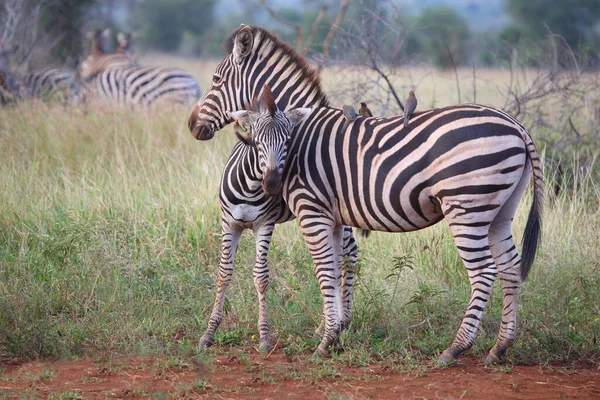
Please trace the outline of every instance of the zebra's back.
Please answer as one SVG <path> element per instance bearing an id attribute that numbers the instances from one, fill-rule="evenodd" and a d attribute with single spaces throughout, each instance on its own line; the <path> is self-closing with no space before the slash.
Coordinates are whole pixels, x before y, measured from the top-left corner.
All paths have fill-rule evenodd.
<path id="1" fill-rule="evenodd" d="M 86 84 L 86 94 L 92 97 L 120 104 L 148 106 L 158 104 L 172 103 L 183 104 L 193 104 L 201 95 L 200 87 L 192 75 L 186 71 L 175 67 L 131 67 L 127 68 L 112 68 L 99 73 Z"/>

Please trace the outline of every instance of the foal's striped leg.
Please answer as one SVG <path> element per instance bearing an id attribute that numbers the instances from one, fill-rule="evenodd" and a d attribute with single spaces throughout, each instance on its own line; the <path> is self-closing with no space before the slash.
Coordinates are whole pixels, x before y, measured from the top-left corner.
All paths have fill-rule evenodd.
<path id="1" fill-rule="evenodd" d="M 223 306 L 226 292 L 232 277 L 234 266 L 234 259 L 243 229 L 236 225 L 232 225 L 223 219 L 222 222 L 222 247 L 221 256 L 218 274 L 217 291 L 216 297 L 212 312 L 208 322 L 208 326 L 200 341 L 200 346 L 210 347 L 214 342 L 214 336 L 216 331 L 222 320 Z"/>
<path id="2" fill-rule="evenodd" d="M 267 314 L 267 305 L 266 292 L 269 285 L 269 270 L 267 262 L 268 251 L 271 241 L 274 228 L 274 222 L 271 222 L 255 230 L 256 250 L 256 260 L 253 272 L 253 277 L 254 283 L 259 299 L 259 310 L 258 329 L 260 337 L 260 351 L 268 353 L 270 351 L 269 330 L 269 326 Z"/>

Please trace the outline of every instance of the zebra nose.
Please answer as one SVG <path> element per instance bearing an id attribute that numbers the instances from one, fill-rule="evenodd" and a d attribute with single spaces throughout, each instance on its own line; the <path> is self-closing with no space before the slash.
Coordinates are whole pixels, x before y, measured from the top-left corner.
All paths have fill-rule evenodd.
<path id="1" fill-rule="evenodd" d="M 263 176 L 262 185 L 263 190 L 266 194 L 270 196 L 274 196 L 278 194 L 281 190 L 282 184 L 282 173 L 278 169 L 272 170 L 267 168 Z"/>
<path id="2" fill-rule="evenodd" d="M 199 118 L 199 109 L 197 104 L 193 110 L 188 121 L 188 127 L 192 135 L 198 140 L 208 140 L 213 138 L 214 134 L 211 124 L 204 120 Z"/>

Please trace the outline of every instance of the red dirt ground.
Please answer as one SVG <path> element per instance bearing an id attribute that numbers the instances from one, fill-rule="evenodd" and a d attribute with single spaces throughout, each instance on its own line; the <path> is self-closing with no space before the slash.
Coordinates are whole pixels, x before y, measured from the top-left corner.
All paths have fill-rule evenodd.
<path id="1" fill-rule="evenodd" d="M 338 363 L 330 364 L 334 369 L 306 362 L 289 362 L 280 350 L 264 358 L 251 350 L 243 349 L 248 358 L 220 354 L 208 367 L 194 363 L 193 359 L 175 362 L 162 358 L 156 359 L 135 357 L 121 358 L 109 362 L 79 361 L 43 361 L 20 364 L 0 363 L 0 395 L 4 398 L 46 398 L 52 395 L 56 398 L 70 399 L 79 398 L 143 398 L 166 399 L 170 398 L 279 399 L 415 399 L 431 398 L 451 399 L 600 399 L 600 370 L 592 367 L 580 367 L 576 369 L 569 367 L 542 368 L 538 366 L 516 366 L 512 368 L 485 368 L 477 359 L 463 358 L 458 365 L 442 369 L 426 365 L 411 372 L 398 372 L 394 366 L 373 365 L 366 367 L 350 367 Z"/>

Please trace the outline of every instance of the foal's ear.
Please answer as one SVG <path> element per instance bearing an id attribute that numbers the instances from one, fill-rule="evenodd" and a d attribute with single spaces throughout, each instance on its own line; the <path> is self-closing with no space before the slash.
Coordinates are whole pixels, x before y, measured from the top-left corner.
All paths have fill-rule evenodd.
<path id="1" fill-rule="evenodd" d="M 290 120 L 291 123 L 294 127 L 304 122 L 311 113 L 312 112 L 312 108 L 299 108 L 288 111 L 285 112 L 286 117 Z"/>
<path id="2" fill-rule="evenodd" d="M 251 52 L 254 40 L 254 36 L 252 30 L 249 26 L 242 26 L 236 36 L 234 41 L 233 52 L 233 57 L 236 63 L 241 63 Z"/>

